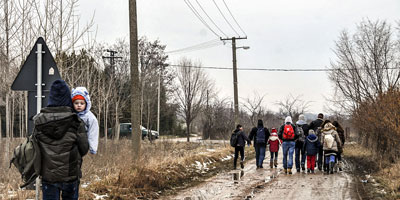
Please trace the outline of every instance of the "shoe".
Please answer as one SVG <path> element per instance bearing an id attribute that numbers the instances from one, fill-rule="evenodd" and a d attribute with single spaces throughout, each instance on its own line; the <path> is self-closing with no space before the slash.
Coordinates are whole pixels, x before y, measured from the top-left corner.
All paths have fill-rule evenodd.
<path id="1" fill-rule="evenodd" d="M 287 169 L 284 169 L 284 173 L 287 174 Z"/>
<path id="2" fill-rule="evenodd" d="M 260 167 L 261 168 L 263 168 L 262 164 Z"/>
<path id="3" fill-rule="evenodd" d="M 302 171 L 305 171 L 305 166 L 303 164 L 301 168 L 302 168 Z"/>
<path id="4" fill-rule="evenodd" d="M 235 166 L 233 166 L 233 170 L 236 170 L 238 168 Z"/>
<path id="5" fill-rule="evenodd" d="M 343 171 L 343 169 L 341 168 L 339 168 L 339 171 Z"/>
<path id="6" fill-rule="evenodd" d="M 244 164 L 242 160 L 240 163 L 241 169 L 245 168 L 244 167 Z"/>
<path id="7" fill-rule="evenodd" d="M 314 174 L 315 173 L 314 170 L 311 170 L 311 173 Z"/>
<path id="8" fill-rule="evenodd" d="M 273 162 L 271 160 L 270 164 L 270 168 L 273 168 Z"/>
<path id="9" fill-rule="evenodd" d="M 297 173 L 300 173 L 300 168 L 295 169 L 297 170 Z"/>
<path id="10" fill-rule="evenodd" d="M 290 169 L 288 169 L 288 174 L 292 174 L 292 170 Z"/>
<path id="11" fill-rule="evenodd" d="M 309 169 L 307 169 L 307 173 L 310 173 L 311 170 Z"/>

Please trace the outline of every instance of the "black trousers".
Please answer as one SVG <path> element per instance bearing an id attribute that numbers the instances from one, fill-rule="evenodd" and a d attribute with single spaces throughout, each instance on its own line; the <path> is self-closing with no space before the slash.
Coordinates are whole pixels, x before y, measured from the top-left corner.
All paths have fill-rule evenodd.
<path id="1" fill-rule="evenodd" d="M 324 158 L 323 153 L 324 155 L 323 148 L 324 147 L 320 147 L 318 152 L 318 156 L 317 163 L 318 169 L 321 169 L 324 163 L 324 159 L 322 158 Z"/>
<path id="2" fill-rule="evenodd" d="M 240 151 L 241 161 L 244 161 L 244 147 L 242 146 L 236 146 L 235 148 L 234 163 L 234 167 L 236 167 L 238 156 L 238 155 Z"/>

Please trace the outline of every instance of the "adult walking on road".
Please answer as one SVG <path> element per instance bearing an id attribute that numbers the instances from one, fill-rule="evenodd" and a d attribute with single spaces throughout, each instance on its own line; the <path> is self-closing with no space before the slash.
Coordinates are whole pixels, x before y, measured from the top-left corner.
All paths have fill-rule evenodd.
<path id="1" fill-rule="evenodd" d="M 298 137 L 297 127 L 293 124 L 291 116 L 287 116 L 285 120 L 285 123 L 280 127 L 279 132 L 278 134 L 280 139 L 283 140 L 282 149 L 283 147 L 283 163 L 285 175 L 287 173 L 292 174 L 293 160 L 293 155 L 295 147 L 295 141 Z M 289 161 L 288 159 L 289 156 Z"/>
<path id="2" fill-rule="evenodd" d="M 333 174 L 333 169 L 335 164 L 336 158 L 337 152 L 338 154 L 338 149 L 341 148 L 341 142 L 338 134 L 335 127 L 332 123 L 326 123 L 323 128 L 322 131 L 322 144 L 324 152 L 325 162 L 325 166 L 323 167 L 327 168 L 326 172 Z"/>
<path id="3" fill-rule="evenodd" d="M 264 127 L 263 121 L 260 119 L 259 118 L 257 125 L 257 127 L 254 127 L 251 131 L 249 135 L 249 139 L 252 140 L 254 139 L 254 146 L 256 153 L 256 161 L 257 169 L 262 168 L 263 168 L 263 161 L 265 157 L 266 146 L 268 139 L 270 135 L 268 128 Z"/>
<path id="4" fill-rule="evenodd" d="M 240 151 L 240 158 L 241 156 L 240 164 L 242 170 L 244 167 L 244 163 L 245 157 L 244 153 L 245 143 L 247 140 L 247 143 L 250 147 L 251 141 L 246 135 L 243 131 L 243 129 L 242 125 L 238 124 L 233 134 L 236 134 L 237 140 L 235 148 L 234 161 L 234 169 L 236 169 L 238 156 L 238 155 Z"/>
<path id="5" fill-rule="evenodd" d="M 340 147 L 338 149 L 338 153 L 337 157 L 338 163 L 339 171 L 342 171 L 343 165 L 342 160 L 343 146 L 344 148 L 345 138 L 344 129 L 342 127 L 338 122 L 339 121 L 333 121 L 333 123 L 332 123 L 336 128 L 336 130 L 339 135 L 339 136 L 341 143 Z"/>
<path id="6" fill-rule="evenodd" d="M 298 135 L 299 135 L 298 139 L 296 140 L 295 147 L 295 163 L 297 172 L 300 172 L 300 168 L 304 173 L 305 169 L 305 163 L 306 157 L 305 153 L 304 144 L 305 141 L 307 136 L 308 136 L 309 126 L 306 121 L 305 117 L 302 113 L 300 116 L 299 114 L 299 119 L 296 123 L 298 131 Z"/>
<path id="7" fill-rule="evenodd" d="M 82 161 L 82 157 L 88 153 L 89 145 L 84 122 L 74 113 L 72 106 L 71 93 L 66 83 L 62 80 L 55 80 L 51 86 L 48 104 L 48 106 L 41 109 L 40 113 L 34 117 L 34 128 L 41 152 L 41 170 L 43 199 L 60 199 L 60 193 L 63 199 L 78 199 L 79 195 L 79 180 L 82 175 L 81 171 Z"/>
<path id="8" fill-rule="evenodd" d="M 324 127 L 321 127 L 324 121 L 324 119 L 323 121 L 324 115 L 321 113 L 319 113 L 316 120 L 315 120 L 310 123 L 309 127 L 310 131 L 311 129 L 314 130 L 315 133 L 318 138 L 319 142 L 322 143 L 321 138 L 321 129 Z M 322 167 L 323 161 L 322 163 L 323 157 L 323 148 L 324 147 L 320 146 L 317 157 L 318 168 L 321 172 L 322 168 Z"/>

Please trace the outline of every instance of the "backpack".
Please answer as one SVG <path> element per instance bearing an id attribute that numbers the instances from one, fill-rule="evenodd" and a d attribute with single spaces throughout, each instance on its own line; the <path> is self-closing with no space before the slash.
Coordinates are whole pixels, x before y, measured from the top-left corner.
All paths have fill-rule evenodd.
<path id="1" fill-rule="evenodd" d="M 293 140 L 295 137 L 295 135 L 293 127 L 291 124 L 285 124 L 283 132 L 283 139 L 288 140 Z"/>
<path id="2" fill-rule="evenodd" d="M 41 154 L 38 143 L 36 138 L 35 131 L 31 136 L 27 137 L 25 141 L 15 148 L 12 159 L 10 160 L 10 164 L 9 168 L 11 168 L 11 163 L 15 166 L 21 174 L 24 183 L 20 186 L 21 188 L 25 187 L 34 181 L 40 175 L 41 165 Z"/>
<path id="3" fill-rule="evenodd" d="M 335 141 L 335 140 L 332 134 L 328 134 L 324 136 L 324 143 L 326 143 L 326 144 L 328 148 L 328 149 L 332 149 L 333 145 Z"/>
<path id="4" fill-rule="evenodd" d="M 260 128 L 258 128 L 256 136 L 256 143 L 260 144 L 261 143 L 265 143 L 265 139 L 266 140 L 264 127 Z"/>
<path id="5" fill-rule="evenodd" d="M 239 132 L 237 133 L 233 132 L 230 139 L 230 144 L 232 147 L 236 147 L 237 145 Z"/>
<path id="6" fill-rule="evenodd" d="M 297 126 L 298 130 L 298 134 L 299 136 L 298 141 L 303 142 L 304 144 L 305 140 L 305 136 L 304 131 L 301 124 L 299 127 L 299 125 Z"/>

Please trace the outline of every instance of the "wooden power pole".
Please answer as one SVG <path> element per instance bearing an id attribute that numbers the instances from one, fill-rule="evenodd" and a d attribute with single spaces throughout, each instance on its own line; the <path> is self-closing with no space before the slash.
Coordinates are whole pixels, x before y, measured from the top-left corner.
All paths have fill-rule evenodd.
<path id="1" fill-rule="evenodd" d="M 141 135 L 140 122 L 140 96 L 138 61 L 138 38 L 137 21 L 137 17 L 136 0 L 129 0 L 129 15 L 130 37 L 130 60 L 131 82 L 131 117 L 132 133 L 133 155 L 134 160 L 138 160 L 140 156 Z"/>

